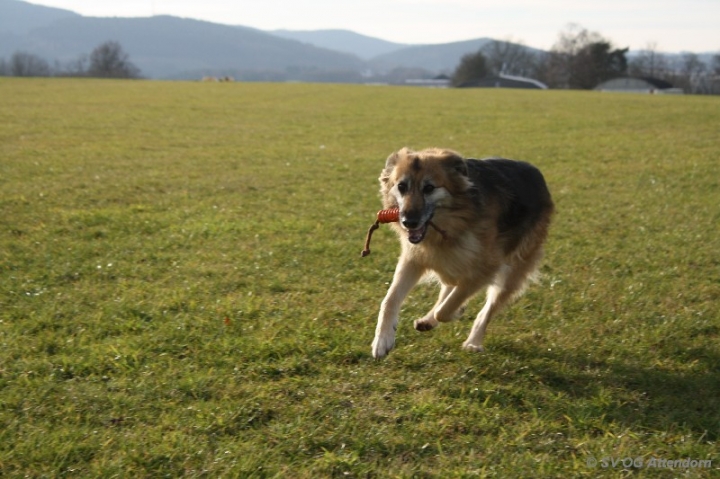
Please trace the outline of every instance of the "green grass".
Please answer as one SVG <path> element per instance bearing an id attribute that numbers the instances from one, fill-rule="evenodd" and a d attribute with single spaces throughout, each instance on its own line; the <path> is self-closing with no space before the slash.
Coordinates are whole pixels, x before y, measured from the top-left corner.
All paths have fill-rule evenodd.
<path id="1" fill-rule="evenodd" d="M 449 90 L 294 84 L 230 84 L 0 79 L 0 475 L 4 477 L 545 477 L 712 477 L 720 467 L 720 186 L 720 98 L 645 96 L 553 91 Z M 404 307 L 395 350 L 383 362 L 369 355 L 378 307 L 391 277 L 400 246 L 388 228 L 375 233 L 372 257 L 360 258 L 365 233 L 379 207 L 377 177 L 387 154 L 403 146 L 447 146 L 470 156 L 498 155 L 531 161 L 544 171 L 557 205 L 541 281 L 490 326 L 484 355 L 460 350 L 474 314 L 425 335 L 414 331 L 410 322 L 431 307 L 436 291 L 428 285 L 415 290 Z M 603 468 L 603 458 L 712 460 L 712 469 Z M 483 301 L 478 297 L 469 308 L 476 313 Z"/>

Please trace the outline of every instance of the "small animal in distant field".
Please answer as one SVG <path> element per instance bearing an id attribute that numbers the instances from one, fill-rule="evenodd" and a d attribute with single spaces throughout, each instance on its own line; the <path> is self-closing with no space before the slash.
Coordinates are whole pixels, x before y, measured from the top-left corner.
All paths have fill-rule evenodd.
<path id="1" fill-rule="evenodd" d="M 417 331 L 429 331 L 442 322 L 448 322 L 460 316 L 468 300 L 482 289 L 487 288 L 485 305 L 477 316 L 463 348 L 472 351 L 483 351 L 482 342 L 489 322 L 500 309 L 522 293 L 527 283 L 537 271 L 554 209 L 553 202 L 543 176 L 537 168 L 527 163 L 502 158 L 467 159 L 452 150 L 433 148 L 419 151 L 403 148 L 389 156 L 379 178 L 383 209 L 398 208 L 397 212 L 381 211 L 375 227 L 381 222 L 389 222 L 399 236 L 402 250 L 391 285 L 381 305 L 372 350 L 374 358 L 383 358 L 393 348 L 401 305 L 412 288 L 424 277 L 435 278 L 440 284 L 440 295 L 434 307 L 423 317 L 413 322 Z M 369 234 L 365 249 L 369 255 Z"/>

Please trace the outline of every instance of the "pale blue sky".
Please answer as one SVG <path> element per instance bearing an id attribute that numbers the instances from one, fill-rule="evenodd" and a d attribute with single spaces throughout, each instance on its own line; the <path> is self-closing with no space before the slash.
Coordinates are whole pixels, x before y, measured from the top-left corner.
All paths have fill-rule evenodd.
<path id="1" fill-rule="evenodd" d="M 440 43 L 484 37 L 520 41 L 529 46 L 548 49 L 556 42 L 559 32 L 572 22 L 610 39 L 618 47 L 641 49 L 653 42 L 659 50 L 668 52 L 691 51 L 697 52 L 720 51 L 720 0 L 397 0 L 254 0 L 33 0 L 32 3 L 69 9 L 87 16 L 143 17 L 164 14 L 269 30 L 276 29 L 308 30 L 336 28 L 345 29 L 399 43 Z"/>

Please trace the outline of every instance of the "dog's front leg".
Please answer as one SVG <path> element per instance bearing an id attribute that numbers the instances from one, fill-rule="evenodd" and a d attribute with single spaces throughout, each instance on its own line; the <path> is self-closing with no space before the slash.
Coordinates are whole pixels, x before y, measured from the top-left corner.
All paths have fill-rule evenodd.
<path id="1" fill-rule="evenodd" d="M 399 317 L 400 308 L 405 298 L 409 292 L 417 283 L 422 275 L 423 271 L 418 265 L 410 261 L 401 261 L 396 268 L 392 283 L 384 299 L 381 304 L 375 335 L 372 345 L 372 353 L 374 358 L 378 359 L 386 356 L 393 347 L 395 342 L 395 335 Z"/>

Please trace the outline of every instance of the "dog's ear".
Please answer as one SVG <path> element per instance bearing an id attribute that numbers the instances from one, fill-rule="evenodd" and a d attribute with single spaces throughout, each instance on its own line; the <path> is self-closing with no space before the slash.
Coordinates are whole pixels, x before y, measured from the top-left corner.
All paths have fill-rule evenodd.
<path id="1" fill-rule="evenodd" d="M 443 166 L 447 174 L 450 181 L 448 186 L 451 191 L 457 193 L 465 192 L 472 187 L 472 183 L 469 177 L 469 168 L 466 160 L 460 155 L 454 152 L 449 152 L 451 153 L 443 158 Z"/>
<path id="2" fill-rule="evenodd" d="M 401 156 L 405 156 L 413 152 L 408 147 L 405 147 L 400 150 L 389 155 L 386 161 L 385 166 L 381 174 L 379 179 L 381 183 L 387 183 L 389 180 L 391 174 Z"/>
<path id="3" fill-rule="evenodd" d="M 460 175 L 464 177 L 468 177 L 469 173 L 467 164 L 464 158 L 460 155 L 453 152 L 444 159 L 445 166 L 447 170 Z"/>
<path id="4" fill-rule="evenodd" d="M 468 177 L 469 173 L 467 164 L 464 158 L 459 157 L 457 158 L 456 158 L 453 164 L 454 169 L 460 174 L 465 177 Z"/>

